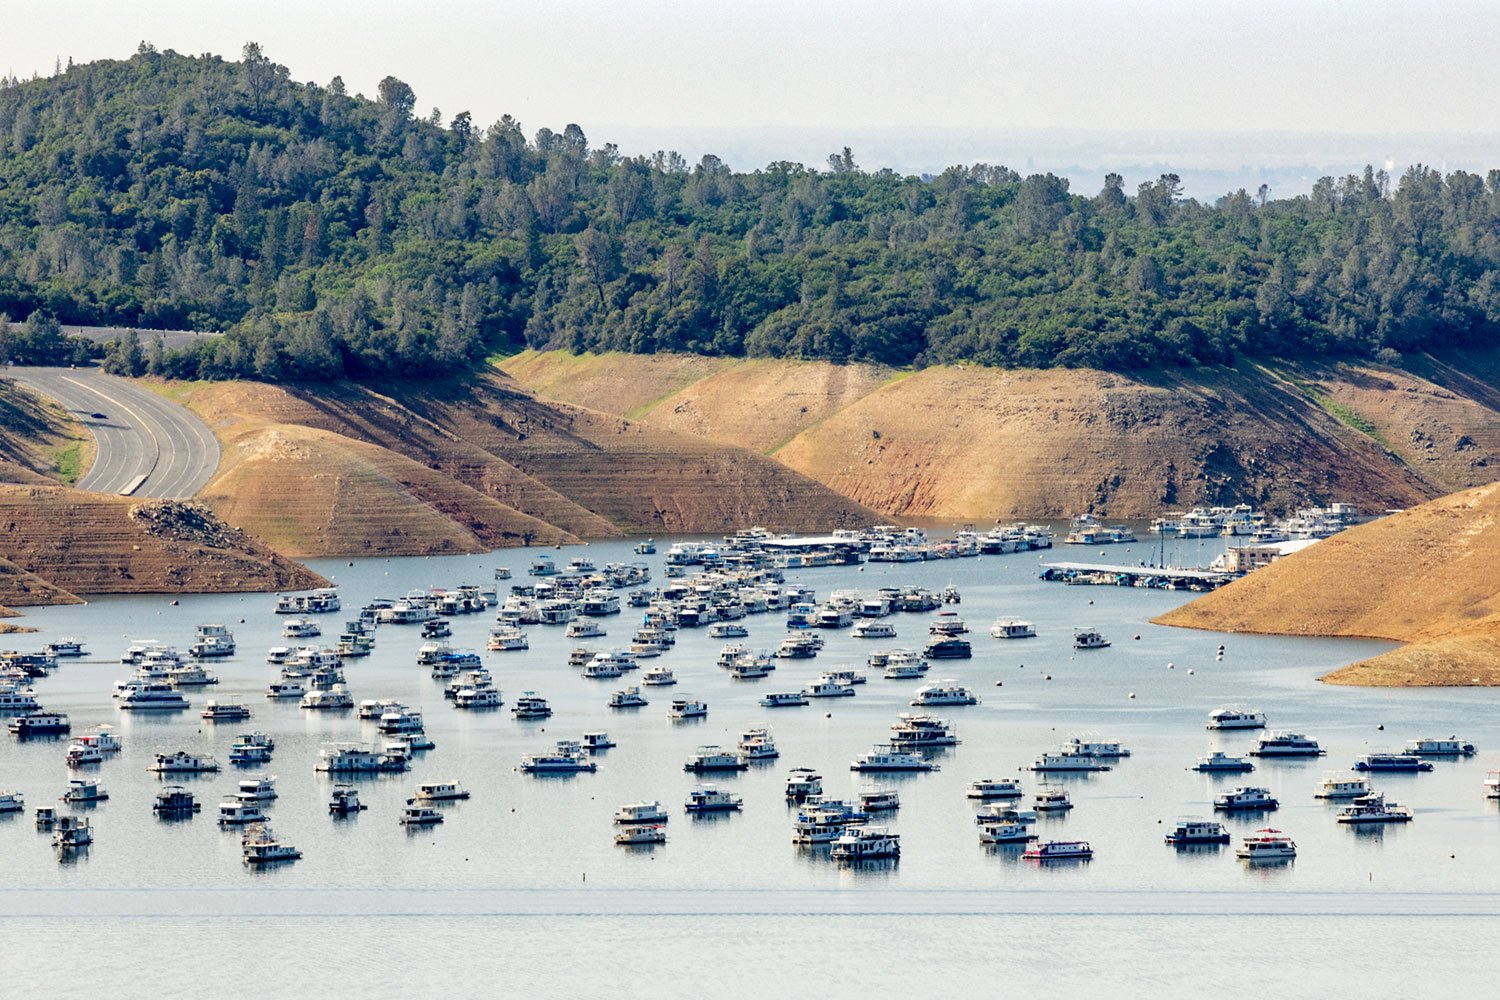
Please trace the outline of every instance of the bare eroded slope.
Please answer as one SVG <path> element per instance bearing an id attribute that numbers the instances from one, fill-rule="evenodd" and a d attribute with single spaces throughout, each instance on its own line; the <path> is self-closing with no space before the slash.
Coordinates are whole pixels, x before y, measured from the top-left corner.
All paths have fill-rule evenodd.
<path id="1" fill-rule="evenodd" d="M 1366 636 L 1396 640 L 1410 644 L 1324 677 L 1333 683 L 1402 685 L 1500 684 L 1500 543 L 1500 484 L 1490 484 L 1445 497 L 1352 529 L 1284 559 L 1161 617 L 1159 623 L 1217 630 L 1287 634 Z"/>
<path id="2" fill-rule="evenodd" d="M 201 385 L 179 394 L 207 420 L 226 448 L 224 468 L 201 495 L 228 519 L 282 550 L 299 555 L 476 551 L 530 541 L 544 543 L 645 533 L 728 531 L 752 523 L 799 531 L 871 520 L 873 513 L 766 457 L 699 437 L 677 434 L 583 407 L 539 400 L 498 372 L 468 381 L 293 387 L 240 383 Z"/>
<path id="3" fill-rule="evenodd" d="M 115 593 L 165 593 L 263 591 L 306 588 L 325 584 L 321 577 L 223 524 L 201 505 L 171 501 L 142 501 L 54 486 L 0 486 L 0 603 L 14 607 L 68 602 L 80 595 Z"/>
<path id="4" fill-rule="evenodd" d="M 1500 422 L 1496 401 L 1409 372 L 1340 364 L 1311 370 L 1257 365 L 1122 375 L 1085 370 L 1010 371 L 975 367 L 938 367 L 904 375 L 869 366 L 754 360 L 733 363 L 622 355 L 577 356 L 554 352 L 522 354 L 503 363 L 505 370 L 539 394 L 615 413 L 635 413 L 647 424 L 759 450 L 865 505 L 890 515 L 976 520 L 1025 516 L 1063 516 L 1087 510 L 1119 517 L 1151 517 L 1168 507 L 1244 501 L 1281 509 L 1316 500 L 1349 499 L 1370 509 L 1404 506 L 1487 480 L 1500 468 L 1500 443 L 1490 431 Z"/>

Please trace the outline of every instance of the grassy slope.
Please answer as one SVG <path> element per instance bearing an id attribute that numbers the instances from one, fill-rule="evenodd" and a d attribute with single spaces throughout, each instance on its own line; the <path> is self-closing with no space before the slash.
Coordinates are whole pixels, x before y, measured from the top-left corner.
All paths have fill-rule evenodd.
<path id="1" fill-rule="evenodd" d="M 53 481 L 70 485 L 88 470 L 93 460 L 93 439 L 86 429 L 52 401 L 36 395 L 16 383 L 0 378 L 0 482 L 43 485 Z"/>

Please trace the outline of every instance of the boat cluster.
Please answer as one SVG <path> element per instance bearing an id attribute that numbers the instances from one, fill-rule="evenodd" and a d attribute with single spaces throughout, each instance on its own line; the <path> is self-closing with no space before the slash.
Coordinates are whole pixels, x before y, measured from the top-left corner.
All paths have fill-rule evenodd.
<path id="1" fill-rule="evenodd" d="M 929 560 L 973 557 L 983 554 L 1005 554 L 1051 548 L 1054 540 L 1050 526 L 1015 522 L 980 533 L 970 524 L 946 539 L 930 540 L 922 528 L 879 525 L 861 529 L 838 529 L 826 536 L 810 537 L 774 534 L 761 528 L 746 529 L 724 538 L 720 543 L 684 542 L 672 545 L 666 554 L 667 576 L 682 575 L 691 567 L 749 566 L 800 569 L 871 562 L 905 563 Z"/>
<path id="2" fill-rule="evenodd" d="M 1347 503 L 1333 503 L 1326 507 L 1298 508 L 1292 516 L 1276 520 L 1245 504 L 1231 506 L 1197 507 L 1185 512 L 1170 514 L 1152 521 L 1150 527 L 1152 533 L 1180 538 L 1247 537 L 1256 542 L 1271 543 L 1300 539 L 1323 539 L 1347 528 L 1360 519 L 1357 507 Z"/>
<path id="3" fill-rule="evenodd" d="M 265 695 L 273 701 L 294 700 L 307 713 L 353 713 L 368 738 L 323 744 L 313 768 L 336 779 L 327 810 L 337 818 L 366 812 L 351 777 L 409 772 L 420 754 L 434 749 L 421 709 L 389 697 L 356 702 L 345 681 L 346 661 L 371 654 L 379 631 L 411 627 L 422 636 L 414 658 L 457 712 L 505 709 L 507 702 L 480 652 L 450 645 L 452 617 L 495 611 L 485 651 L 504 655 L 529 649 L 526 626 L 560 626 L 571 639 L 603 638 L 604 621 L 622 613 L 621 589 L 641 615 L 628 643 L 608 648 L 574 647 L 567 661 L 583 680 L 614 680 L 639 671 L 639 683 L 612 692 L 607 707 L 624 711 L 648 706 L 643 690 L 677 685 L 674 670 L 653 660 L 673 650 L 680 629 L 707 628 L 715 638 L 747 639 L 744 619 L 784 612 L 788 635 L 774 650 L 753 650 L 735 640 L 721 648 L 716 664 L 736 680 L 766 679 L 785 660 L 817 658 L 828 634 L 847 629 L 858 639 L 895 639 L 894 614 L 932 614 L 923 649 L 876 648 L 863 669 L 837 665 L 794 689 L 764 693 L 756 702 L 769 710 L 853 697 L 870 678 L 921 681 L 887 735 L 849 763 L 850 772 L 865 775 L 938 772 L 934 756 L 960 744 L 954 724 L 930 710 L 979 705 L 977 693 L 955 679 L 929 680 L 930 660 L 972 656 L 957 588 L 886 587 L 872 591 L 834 590 L 821 602 L 810 588 L 784 582 L 783 563 L 819 551 L 843 563 L 894 558 L 893 551 L 926 545 L 919 532 L 880 529 L 832 535 L 824 550 L 758 531 L 742 532 L 718 546 L 682 542 L 667 553 L 668 579 L 653 591 L 645 564 L 595 564 L 579 557 L 560 567 L 547 555 L 531 563 L 532 581 L 514 584 L 503 599 L 497 587 L 433 588 L 373 601 L 344 623 L 336 645 L 274 646 L 265 659 L 278 670 Z M 1037 756 L 1025 769 L 1040 779 L 1026 808 L 1021 781 L 1007 777 L 977 779 L 967 787 L 982 844 L 1024 844 L 1024 857 L 1041 862 L 1092 858 L 1087 841 L 1040 841 L 1033 831 L 1038 815 L 1067 813 L 1075 804 L 1051 775 L 1109 773 L 1131 755 L 1120 743 L 1079 736 Z M 852 801 L 825 797 L 818 772 L 798 767 L 786 780 L 794 844 L 829 845 L 832 856 L 852 862 L 899 858 L 901 837 L 871 820 L 900 810 L 900 796 L 891 788 L 867 787 Z M 132 643 L 120 660 L 134 669 L 113 691 L 121 711 L 172 713 L 191 708 L 185 692 L 217 683 L 200 661 L 234 655 L 235 637 L 224 625 L 201 625 L 183 657 L 169 644 L 148 640 Z M 70 734 L 68 717 L 44 710 L 27 684 L 84 651 L 77 640 L 60 640 L 39 653 L 0 653 L 0 713 L 14 715 L 8 729 L 20 738 Z M 766 765 L 781 756 L 768 727 L 745 729 L 734 747 L 703 744 L 683 761 L 683 770 L 700 780 L 682 800 L 688 816 L 740 812 L 744 798 L 703 780 Z M 302 854 L 271 833 L 268 812 L 277 796 L 275 775 L 259 774 L 240 779 L 236 792 L 217 805 L 217 824 L 244 830 L 243 859 L 249 866 L 296 860 Z M 615 741 L 597 729 L 521 757 L 516 771 L 537 777 L 593 773 Z M 1318 797 L 1348 802 L 1336 819 L 1351 826 L 1411 821 L 1411 810 L 1385 798 L 1363 777 L 1325 780 Z M 1413 740 L 1404 750 L 1364 755 L 1353 764 L 1356 772 L 1432 770 L 1431 757 L 1473 755 L 1474 745 L 1452 738 Z M 280 597 L 284 639 L 318 639 L 323 629 L 316 617 L 343 610 L 336 589 Z M 623 804 L 615 815 L 615 842 L 628 847 L 665 843 L 669 811 L 656 801 Z M 440 825 L 445 804 L 469 798 L 458 781 L 420 783 L 397 819 L 409 829 Z M 954 555 L 1016 550 L 1045 536 L 1017 527 L 980 535 L 966 530 L 951 540 Z M 71 770 L 100 764 L 120 752 L 120 739 L 103 725 L 69 742 L 63 760 Z M 1246 756 L 1262 759 L 1322 756 L 1318 741 L 1292 731 L 1266 731 Z M 180 749 L 154 755 L 148 770 L 162 777 L 217 773 L 221 766 L 214 756 Z M 89 819 L 42 807 L 36 820 L 66 850 L 92 841 Z M 1265 787 L 1242 786 L 1217 796 L 1214 809 L 1231 814 L 1270 812 L 1280 805 Z M 228 754 L 229 765 L 262 768 L 273 760 L 274 740 L 257 730 L 237 735 Z M 1277 830 L 1263 830 L 1245 839 L 1237 854 L 1251 860 L 1293 857 L 1296 845 Z M 162 820 L 191 818 L 202 806 L 187 786 L 162 786 L 152 810 Z M 1224 824 L 1207 818 L 1180 821 L 1166 837 L 1170 844 L 1228 843 Z M 1210 731 L 1265 730 L 1260 711 L 1226 706 L 1210 714 Z M 542 722 L 554 714 L 545 696 L 524 690 L 508 706 L 516 721 Z M 60 799 L 72 807 L 105 802 L 109 793 L 94 779 L 73 778 Z M 685 725 L 708 717 L 709 705 L 698 697 L 666 698 L 666 719 Z M 250 720 L 251 707 L 215 698 L 202 706 L 201 719 L 214 724 Z M 1250 773 L 1252 761 L 1214 749 L 1194 766 L 1203 773 Z M 1034 638 L 1033 622 L 999 617 L 988 630 L 995 640 Z M 1071 644 L 1078 650 L 1106 649 L 1110 642 L 1095 629 L 1078 629 Z M 0 813 L 25 809 L 20 792 L 0 792 Z M 1013 548 L 989 549 L 998 532 Z M 1492 774 L 1486 793 L 1500 796 L 1500 782 Z"/>

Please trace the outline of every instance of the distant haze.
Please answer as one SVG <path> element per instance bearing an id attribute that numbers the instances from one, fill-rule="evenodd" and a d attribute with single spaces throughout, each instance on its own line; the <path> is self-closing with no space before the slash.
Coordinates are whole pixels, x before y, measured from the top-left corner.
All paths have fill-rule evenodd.
<path id="1" fill-rule="evenodd" d="M 470 110 L 479 124 L 513 113 L 528 131 L 578 122 L 595 144 L 614 140 L 626 153 L 673 147 L 692 159 L 711 150 L 740 170 L 782 159 L 821 164 L 829 152 L 849 144 L 861 166 L 919 173 L 976 160 L 1069 176 L 1076 191 L 1092 192 L 1110 169 L 1134 183 L 1170 169 L 1200 198 L 1267 182 L 1279 196 L 1306 191 L 1317 177 L 1390 162 L 1396 171 L 1413 162 L 1480 171 L 1500 164 L 1500 58 L 1500 4 L 1475 0 L 1371 0 L 1358 4 L 1293 0 L 1058 0 L 1047 2 L 952 0 L 751 0 L 735 4 L 701 0 L 434 0 L 418 5 L 387 0 L 206 4 L 199 0 L 76 0 L 35 5 L 7 18 L 0 39 L 0 73 L 49 74 L 57 61 L 127 57 L 141 40 L 186 53 L 212 52 L 236 59 L 244 41 L 255 40 L 296 79 L 323 82 L 341 74 L 351 91 L 372 95 L 381 77 L 394 74 L 416 89 L 420 109 Z"/>
<path id="2" fill-rule="evenodd" d="M 627 155 L 674 148 L 693 161 L 705 153 L 716 154 L 737 169 L 750 170 L 780 159 L 824 166 L 828 154 L 849 145 L 859 166 L 870 171 L 886 167 L 908 174 L 938 173 L 951 164 L 999 163 L 1025 174 L 1049 172 L 1068 178 L 1073 193 L 1096 194 L 1109 171 L 1123 175 L 1128 191 L 1169 171 L 1182 177 L 1186 195 L 1208 201 L 1240 188 L 1254 193 L 1263 182 L 1275 198 L 1308 193 L 1319 177 L 1362 173 L 1366 164 L 1398 174 L 1411 164 L 1421 163 L 1445 170 L 1500 168 L 1500 136 L 1446 135 L 1367 135 L 1195 132 L 1156 133 L 1051 129 L 886 128 L 882 129 L 798 128 L 647 128 L 623 126 L 586 129 L 592 142 L 615 141 Z"/>

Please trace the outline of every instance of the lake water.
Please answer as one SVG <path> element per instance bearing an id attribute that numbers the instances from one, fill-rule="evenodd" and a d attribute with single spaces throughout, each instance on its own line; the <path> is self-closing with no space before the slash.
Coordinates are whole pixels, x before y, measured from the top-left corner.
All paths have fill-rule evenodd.
<path id="1" fill-rule="evenodd" d="M 558 627 L 529 626 L 529 653 L 484 653 L 508 706 L 486 714 L 455 711 L 415 658 L 419 629 L 382 626 L 374 655 L 346 667 L 354 699 L 393 697 L 422 708 L 436 746 L 409 773 L 359 781 L 367 812 L 346 821 L 327 816 L 330 779 L 313 771 L 322 742 L 373 737 L 373 724 L 267 701 L 265 648 L 286 644 L 271 595 L 103 598 L 85 607 L 37 609 L 24 620 L 44 631 L 7 642 L 24 650 L 65 634 L 84 638 L 92 652 L 35 684 L 44 706 L 69 713 L 76 733 L 102 722 L 116 726 L 126 750 L 94 770 L 112 797 L 90 811 L 97 843 L 65 864 L 32 825 L 31 810 L 58 797 L 69 778 L 61 742 L 0 742 L 0 787 L 25 791 L 27 814 L 0 819 L 0 863 L 7 995 L 139 997 L 252 989 L 255 996 L 539 996 L 856 995 L 895 985 L 948 992 L 1049 987 L 1061 995 L 1174 996 L 1255 987 L 1289 996 L 1338 996 L 1372 973 L 1390 990 L 1489 985 L 1488 942 L 1500 927 L 1500 816 L 1481 788 L 1487 770 L 1500 767 L 1500 692 L 1325 688 L 1317 675 L 1389 647 L 1381 642 L 1238 636 L 1159 628 L 1147 621 L 1190 595 L 1039 583 L 1039 564 L 1069 558 L 1132 564 L 1152 556 L 1147 545 L 787 573 L 819 590 L 905 584 L 959 587 L 975 659 L 934 663 L 929 679 L 956 678 L 978 690 L 982 705 L 934 710 L 955 721 L 963 744 L 941 756 L 939 773 L 868 781 L 848 772 L 849 761 L 882 740 L 920 682 L 871 678 L 854 697 L 773 712 L 755 704 L 765 691 L 794 689 L 835 665 L 861 665 L 872 648 L 923 645 L 928 615 L 895 615 L 898 640 L 858 640 L 841 630 L 814 661 L 784 661 L 763 681 L 735 682 L 713 662 L 724 641 L 686 628 L 664 658 L 681 683 L 646 691 L 649 707 L 611 712 L 606 697 L 639 677 L 587 682 L 565 663 L 571 646 L 626 644 L 639 611 L 603 620 L 609 638 L 574 642 Z M 1134 753 L 1109 773 L 1064 780 L 1077 808 L 1037 824 L 1041 837 L 1090 840 L 1093 862 L 1044 868 L 979 843 L 965 786 L 975 778 L 1010 774 L 1076 732 L 1124 742 Z M 852 870 L 792 844 L 784 777 L 796 765 L 820 770 L 827 794 L 850 796 L 872 784 L 900 790 L 901 861 Z M 128 641 L 153 637 L 185 649 L 197 623 L 229 623 L 240 655 L 211 665 L 221 684 L 189 694 L 195 710 L 168 718 L 129 718 L 108 696 Z M 1334 823 L 1336 808 L 1311 797 L 1320 777 L 1414 737 L 1456 734 L 1479 743 L 1481 754 L 1414 776 L 1377 776 L 1375 784 L 1418 815 L 1407 827 L 1360 834 Z M 342 588 L 344 611 L 322 617 L 327 639 L 368 600 L 420 587 L 489 582 L 502 564 L 522 583 L 532 553 L 516 550 L 475 557 L 312 562 Z M 1272 824 L 1297 840 L 1300 856 L 1289 866 L 1249 868 L 1226 849 L 1178 853 L 1161 839 L 1179 815 L 1211 815 L 1212 796 L 1239 783 L 1268 785 L 1284 804 L 1271 818 L 1226 820 L 1235 836 Z M 1240 702 L 1322 742 L 1329 755 L 1315 762 L 1263 762 L 1252 776 L 1209 777 L 1186 769 L 1208 749 L 1249 750 L 1255 735 L 1205 732 L 1209 710 Z M 162 782 L 145 770 L 154 753 L 185 749 L 226 759 L 233 736 L 255 728 L 276 737 L 274 764 L 185 780 L 205 809 L 192 821 L 158 822 L 150 807 Z M 744 728 L 770 725 L 782 758 L 714 781 L 744 797 L 743 813 L 692 821 L 680 806 L 697 781 L 681 765 L 700 743 L 734 744 Z M 240 863 L 239 834 L 215 826 L 214 808 L 244 774 L 277 774 L 274 829 L 306 855 L 294 865 L 253 872 Z M 601 755 L 598 773 L 538 780 L 514 770 L 522 755 L 604 728 L 620 745 Z M 646 851 L 614 846 L 613 810 L 636 799 L 660 799 L 673 810 L 666 844 Z M 474 798 L 444 808 L 444 825 L 408 834 L 395 819 L 419 780 L 460 779 Z M 251 722 L 210 725 L 196 715 L 206 698 L 249 703 Z M 527 689 L 547 697 L 556 713 L 543 723 L 516 722 L 507 707 Z M 1001 614 L 1033 619 L 1040 638 L 1006 642 L 989 638 L 988 623 Z M 779 614 L 749 617 L 750 647 L 775 647 L 786 629 Z M 453 646 L 481 648 L 493 617 L 455 617 Z M 709 702 L 707 721 L 669 723 L 666 702 L 689 694 Z M 1115 643 L 1109 650 L 1073 652 L 1071 631 L 1095 626 Z M 622 542 L 560 552 L 604 561 L 637 559 Z"/>

